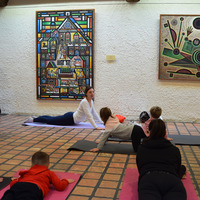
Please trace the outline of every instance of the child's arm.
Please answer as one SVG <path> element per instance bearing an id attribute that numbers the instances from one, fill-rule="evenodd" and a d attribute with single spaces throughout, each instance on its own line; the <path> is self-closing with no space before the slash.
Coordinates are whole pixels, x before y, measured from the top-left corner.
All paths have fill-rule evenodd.
<path id="1" fill-rule="evenodd" d="M 54 186 L 56 190 L 61 191 L 62 191 L 67 187 L 70 182 L 71 184 L 72 179 L 69 179 L 69 182 L 68 179 L 62 179 L 60 180 L 54 172 L 50 171 L 51 175 L 51 182 L 53 186 Z"/>

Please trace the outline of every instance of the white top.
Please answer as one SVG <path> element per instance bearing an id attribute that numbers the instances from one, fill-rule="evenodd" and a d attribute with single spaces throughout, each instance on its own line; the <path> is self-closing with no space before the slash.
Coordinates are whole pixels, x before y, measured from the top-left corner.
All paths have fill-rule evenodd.
<path id="1" fill-rule="evenodd" d="M 94 119 L 96 119 L 98 122 L 103 123 L 96 111 L 94 107 L 93 100 L 91 100 L 91 108 L 89 104 L 89 103 L 85 97 L 80 103 L 78 109 L 74 113 L 73 115 L 74 123 L 77 124 L 86 120 L 86 119 L 91 123 L 94 128 L 95 128 L 99 127 L 97 126 Z"/>

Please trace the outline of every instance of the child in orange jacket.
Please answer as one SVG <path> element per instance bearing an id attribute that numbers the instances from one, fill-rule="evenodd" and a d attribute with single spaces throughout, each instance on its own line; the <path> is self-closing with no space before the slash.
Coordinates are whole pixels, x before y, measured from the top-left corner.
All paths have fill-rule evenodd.
<path id="1" fill-rule="evenodd" d="M 11 188 L 5 192 L 3 198 L 2 196 L 2 200 L 10 200 L 14 199 L 17 200 L 26 199 L 24 198 L 31 200 L 42 200 L 45 195 L 49 192 L 50 187 L 51 183 L 55 188 L 57 190 L 61 191 L 65 189 L 68 185 L 70 183 L 74 182 L 74 180 L 72 179 L 64 179 L 60 180 L 55 173 L 51 171 L 48 169 L 49 165 L 49 155 L 44 152 L 40 151 L 35 153 L 32 157 L 32 165 L 30 169 L 28 170 L 24 170 L 19 172 L 20 177 L 16 179 L 13 180 L 10 184 Z"/>

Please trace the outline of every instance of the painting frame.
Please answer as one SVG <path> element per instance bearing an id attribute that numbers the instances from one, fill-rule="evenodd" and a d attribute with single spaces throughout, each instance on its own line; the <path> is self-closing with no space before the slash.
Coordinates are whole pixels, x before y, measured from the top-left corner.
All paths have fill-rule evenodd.
<path id="1" fill-rule="evenodd" d="M 75 10 L 60 10 L 36 11 L 36 75 L 37 93 L 36 95 L 38 100 L 82 100 L 84 97 L 84 91 L 87 86 L 94 87 L 94 51 L 95 13 L 95 9 L 77 9 Z"/>
<path id="2" fill-rule="evenodd" d="M 160 24 L 159 47 L 159 66 L 158 79 L 163 80 L 173 80 L 196 81 L 200 81 L 200 20 L 200 15 L 170 14 L 160 14 Z"/>

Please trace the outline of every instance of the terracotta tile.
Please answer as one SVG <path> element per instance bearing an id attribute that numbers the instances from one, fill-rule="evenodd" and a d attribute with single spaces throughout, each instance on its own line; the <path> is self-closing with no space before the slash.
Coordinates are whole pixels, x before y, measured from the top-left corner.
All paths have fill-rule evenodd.
<path id="1" fill-rule="evenodd" d="M 106 161 L 106 162 L 110 160 L 110 158 L 108 157 L 104 157 L 100 156 L 102 157 L 98 157 L 97 156 L 96 161 Z"/>
<path id="2" fill-rule="evenodd" d="M 103 180 L 111 180 L 118 181 L 120 179 L 120 175 L 106 174 L 105 174 L 103 178 Z"/>
<path id="3" fill-rule="evenodd" d="M 115 194 L 116 190 L 112 189 L 106 189 L 98 188 L 95 194 L 95 196 L 100 197 L 108 197 L 113 198 Z"/>
<path id="4" fill-rule="evenodd" d="M 124 169 L 114 168 L 108 168 L 106 172 L 108 173 L 115 174 L 122 174 L 123 170 Z"/>
<path id="5" fill-rule="evenodd" d="M 58 162 L 62 164 L 63 163 L 64 165 L 64 163 L 68 164 L 72 164 L 76 161 L 75 160 L 69 159 L 63 159 Z"/>
<path id="6" fill-rule="evenodd" d="M 64 164 L 57 164 L 53 166 L 53 169 L 61 169 L 65 170 L 69 168 L 70 165 Z"/>
<path id="7" fill-rule="evenodd" d="M 7 164 L 16 164 L 14 165 L 21 163 L 22 161 L 21 160 L 11 159 L 12 160 L 8 160 L 8 161 L 4 163 Z"/>
<path id="8" fill-rule="evenodd" d="M 98 173 L 87 172 L 86 174 L 85 172 L 84 178 L 93 179 L 99 179 L 101 175 L 102 174 Z"/>
<path id="9" fill-rule="evenodd" d="M 3 170 L 8 170 L 14 167 L 14 165 L 10 165 L 5 164 L 1 165 L 0 166 L 0 171 Z"/>
<path id="10" fill-rule="evenodd" d="M 77 194 L 82 195 L 91 196 L 91 195 L 93 191 L 95 189 L 90 187 L 76 186 L 72 193 L 73 194 Z"/>
<path id="11" fill-rule="evenodd" d="M 18 155 L 13 158 L 21 160 L 25 160 L 29 158 L 30 158 L 30 156 L 24 155 Z"/>
<path id="12" fill-rule="evenodd" d="M 105 197 L 94 197 L 90 200 L 103 200 L 104 199 L 105 200 Z M 106 196 L 106 200 L 113 200 L 113 198 L 107 198 Z M 117 198 L 116 200 L 118 200 Z"/>
<path id="13" fill-rule="evenodd" d="M 84 155 L 79 159 L 82 160 L 93 160 L 95 156 L 89 156 L 91 155 L 86 156 L 88 155 Z"/>
<path id="14" fill-rule="evenodd" d="M 0 176 L 4 176 L 2 175 L 8 172 L 5 170 L 1 170 L 0 168 Z"/>
<path id="15" fill-rule="evenodd" d="M 123 157 L 121 158 L 117 157 L 116 159 L 115 157 L 111 159 L 113 160 L 110 162 L 118 162 L 119 163 L 126 162 L 127 158 L 128 157 Z"/>
<path id="16" fill-rule="evenodd" d="M 104 199 L 105 200 L 105 197 L 94 197 L 90 200 L 103 200 Z M 106 196 L 106 200 L 113 200 L 113 198 L 107 198 Z M 118 200 L 117 198 L 116 200 Z"/>
<path id="17" fill-rule="evenodd" d="M 70 170 L 74 170 L 85 171 L 86 170 L 88 166 L 84 166 L 83 164 L 83 166 L 79 165 L 73 165 L 70 169 Z"/>
<path id="18" fill-rule="evenodd" d="M 14 154 L 4 154 L 0 156 L 0 158 L 4 158 L 9 159 L 15 156 Z"/>
<path id="19" fill-rule="evenodd" d="M 124 168 L 125 163 L 110 163 L 109 167 L 122 168 Z"/>
<path id="20" fill-rule="evenodd" d="M 65 159 L 74 159 L 75 160 L 79 158 L 79 155 L 73 154 L 75 155 L 69 155 L 65 156 Z"/>
<path id="21" fill-rule="evenodd" d="M 88 171 L 95 172 L 102 172 L 106 169 L 103 167 L 97 167 L 91 166 L 88 170 Z"/>
<path id="22" fill-rule="evenodd" d="M 106 167 L 108 163 L 106 162 L 102 162 L 94 161 L 92 165 L 92 166 L 101 167 Z"/>
<path id="23" fill-rule="evenodd" d="M 135 164 L 129 164 L 128 163 L 127 168 L 137 168 L 137 165 Z"/>
<path id="24" fill-rule="evenodd" d="M 118 182 L 110 181 L 102 181 L 100 185 L 100 187 L 107 188 L 117 188 L 118 184 Z"/>
<path id="25" fill-rule="evenodd" d="M 98 182 L 98 180 L 91 179 L 87 179 L 83 178 L 84 179 L 81 179 L 78 185 L 83 186 L 95 187 Z"/>
<path id="26" fill-rule="evenodd" d="M 4 158 L 6 159 L 0 158 L 0 163 L 2 163 L 6 161 L 8 159 Z"/>
<path id="27" fill-rule="evenodd" d="M 88 200 L 91 198 L 83 196 L 70 195 L 67 199 L 70 200 Z"/>
<path id="28" fill-rule="evenodd" d="M 79 160 L 75 163 L 78 165 L 87 165 L 87 166 L 91 164 L 92 161 L 89 161 Z"/>

